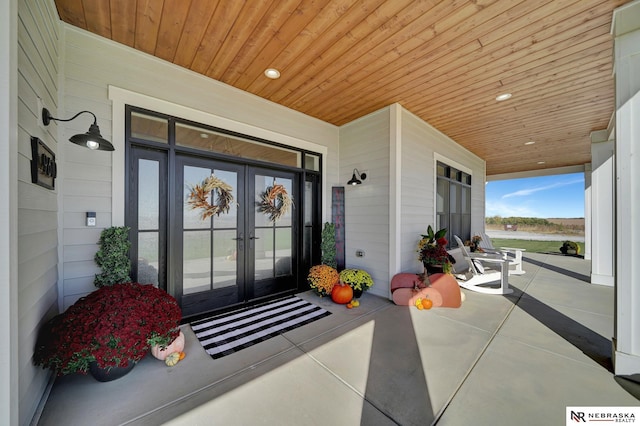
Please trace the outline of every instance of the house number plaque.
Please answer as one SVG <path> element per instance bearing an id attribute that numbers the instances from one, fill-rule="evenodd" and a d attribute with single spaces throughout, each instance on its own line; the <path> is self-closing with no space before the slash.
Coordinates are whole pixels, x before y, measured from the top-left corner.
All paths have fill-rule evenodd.
<path id="1" fill-rule="evenodd" d="M 57 175 L 57 166 L 55 160 L 55 155 L 38 137 L 31 137 L 32 158 L 31 161 L 31 171 L 32 183 L 42 186 L 48 189 L 54 189 L 55 185 L 55 179 Z"/>

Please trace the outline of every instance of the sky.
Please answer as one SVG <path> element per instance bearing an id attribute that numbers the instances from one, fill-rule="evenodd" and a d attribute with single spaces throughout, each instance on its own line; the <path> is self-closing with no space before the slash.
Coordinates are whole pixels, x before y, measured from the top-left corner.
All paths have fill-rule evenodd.
<path id="1" fill-rule="evenodd" d="M 584 173 L 579 173 L 496 181 L 489 181 L 486 185 L 486 216 L 553 218 L 584 218 Z"/>

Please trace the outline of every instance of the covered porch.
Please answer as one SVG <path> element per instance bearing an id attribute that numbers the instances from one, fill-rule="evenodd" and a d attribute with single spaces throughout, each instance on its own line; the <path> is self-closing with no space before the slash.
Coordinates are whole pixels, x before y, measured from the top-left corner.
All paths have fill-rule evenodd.
<path id="1" fill-rule="evenodd" d="M 113 382 L 99 383 L 89 376 L 73 375 L 57 379 L 40 416 L 39 425 L 80 424 L 105 425 L 128 424 L 134 425 L 255 424 L 450 424 L 563 424 L 568 406 L 637 406 L 639 400 L 627 391 L 612 373 L 611 340 L 614 330 L 614 288 L 590 285 L 590 260 L 549 254 L 525 253 L 525 275 L 509 277 L 515 292 L 508 296 L 486 295 L 465 291 L 466 299 L 461 309 L 437 308 L 427 311 L 393 305 L 389 300 L 366 293 L 359 308 L 350 310 L 308 292 L 300 295 L 330 310 L 333 315 L 215 361 L 205 353 L 187 324 L 185 328 L 187 357 L 172 369 L 148 355 L 126 376 Z M 388 282 L 376 282 L 376 286 L 388 286 Z"/>

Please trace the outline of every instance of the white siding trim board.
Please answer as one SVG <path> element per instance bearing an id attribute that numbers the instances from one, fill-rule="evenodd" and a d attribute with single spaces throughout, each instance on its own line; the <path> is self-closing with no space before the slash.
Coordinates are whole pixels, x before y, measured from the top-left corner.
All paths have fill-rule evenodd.
<path id="1" fill-rule="evenodd" d="M 43 127 L 39 114 L 41 105 L 51 106 L 57 104 L 59 84 L 59 48 L 58 19 L 52 1 L 43 2 L 34 0 L 12 0 L 9 6 L 16 8 L 6 14 L 11 21 L 18 38 L 11 43 L 14 56 L 6 62 L 16 67 L 14 92 L 8 91 L 14 105 L 15 114 L 7 128 L 15 130 L 16 142 L 9 138 L 9 143 L 17 150 L 11 160 L 15 162 L 11 169 L 16 172 L 12 193 L 17 198 L 9 200 L 8 204 L 16 213 L 11 237 L 15 243 L 11 256 L 13 262 L 12 273 L 16 274 L 14 285 L 10 283 L 10 287 L 16 291 L 14 298 L 8 298 L 13 309 L 20 314 L 12 328 L 17 340 L 10 344 L 18 358 L 10 363 L 17 379 L 12 381 L 11 385 L 15 400 L 19 402 L 17 411 L 9 408 L 5 411 L 12 420 L 6 424 L 28 424 L 36 413 L 48 386 L 51 373 L 33 365 L 33 350 L 40 326 L 58 311 L 59 198 L 61 179 L 57 177 L 55 190 L 49 190 L 32 183 L 30 173 L 31 149 L 31 135 L 40 138 L 56 155 L 56 160 L 60 166 L 58 143 L 58 126 Z"/>

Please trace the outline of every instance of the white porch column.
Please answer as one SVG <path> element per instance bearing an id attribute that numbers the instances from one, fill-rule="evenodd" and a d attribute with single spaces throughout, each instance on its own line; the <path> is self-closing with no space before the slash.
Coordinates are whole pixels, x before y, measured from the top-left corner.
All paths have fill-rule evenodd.
<path id="1" fill-rule="evenodd" d="M 591 133 L 592 144 L 591 149 L 592 162 L 591 179 L 591 283 L 610 286 L 614 286 L 615 262 L 614 254 L 615 230 L 615 206 L 614 193 L 615 183 L 614 142 L 607 139 L 607 131 L 600 131 Z"/>
<path id="2" fill-rule="evenodd" d="M 637 0 L 615 10 L 613 15 L 612 32 L 614 36 L 614 60 L 616 111 L 615 127 L 616 175 L 616 299 L 614 341 L 614 356 L 615 374 L 620 375 L 640 374 L 640 180 L 640 0 Z"/>
<path id="3" fill-rule="evenodd" d="M 0 366 L 0 425 L 16 425 L 20 422 L 26 423 L 24 419 L 19 419 L 20 401 L 20 393 L 18 376 L 21 364 L 19 359 L 18 338 L 18 258 L 17 219 L 18 205 L 17 201 L 18 187 L 18 64 L 17 56 L 18 35 L 18 0 L 0 1 L 0 188 L 0 334 L 3 338 L 7 347 L 5 355 L 7 361 Z"/>
<path id="4" fill-rule="evenodd" d="M 591 260 L 592 258 L 592 207 L 592 164 L 590 163 L 585 164 L 584 177 L 584 205 L 585 227 L 585 243 L 584 260 Z"/>

